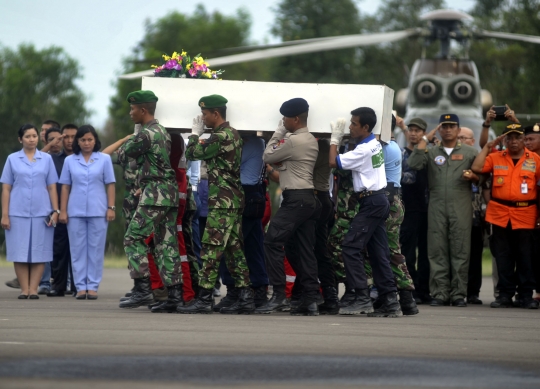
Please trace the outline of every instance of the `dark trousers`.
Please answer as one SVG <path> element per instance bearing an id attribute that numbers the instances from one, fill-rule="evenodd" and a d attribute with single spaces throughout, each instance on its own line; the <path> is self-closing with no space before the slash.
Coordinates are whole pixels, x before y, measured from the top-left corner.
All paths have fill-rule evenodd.
<path id="1" fill-rule="evenodd" d="M 268 277 L 264 257 L 264 251 L 263 247 L 264 235 L 262 227 L 261 219 L 257 218 L 252 218 L 242 217 L 242 230 L 244 242 L 244 252 L 249 271 L 250 282 L 253 288 L 257 288 L 268 285 Z M 234 286 L 234 280 L 227 268 L 224 258 L 222 256 L 220 263 L 219 273 L 224 285 Z"/>
<path id="2" fill-rule="evenodd" d="M 390 265 L 390 255 L 385 222 L 389 215 L 390 206 L 385 194 L 376 194 L 359 200 L 360 210 L 351 222 L 349 231 L 346 235 L 342 244 L 342 253 L 349 287 L 359 290 L 368 288 L 368 282 L 364 267 L 366 247 L 369 255 L 374 280 L 380 295 L 398 291 Z"/>
<path id="3" fill-rule="evenodd" d="M 510 223 L 506 228 L 494 225 L 492 227 L 492 235 L 490 238 L 490 245 L 497 264 L 497 270 L 499 279 L 497 285 L 499 292 L 499 296 L 504 297 L 512 298 L 517 292 L 521 298 L 528 298 L 532 297 L 532 293 L 535 286 L 535 279 L 532 271 L 533 235 L 534 230 L 530 229 L 519 229 L 513 230 Z"/>
<path id="4" fill-rule="evenodd" d="M 273 285 L 275 292 L 284 294 L 286 282 L 284 267 L 284 256 L 283 247 L 291 265 L 295 271 L 303 289 L 303 296 L 308 301 L 315 301 L 319 293 L 319 287 L 317 269 L 317 261 L 313 254 L 316 222 L 321 211 L 320 201 L 315 196 L 313 190 L 285 190 L 283 194 L 283 200 L 279 209 L 272 219 L 264 241 L 264 249 L 269 281 Z"/>
<path id="5" fill-rule="evenodd" d="M 322 287 L 336 287 L 336 281 L 335 276 L 327 246 L 329 230 L 329 224 L 333 217 L 333 204 L 330 198 L 329 192 L 324 192 L 318 191 L 317 197 L 321 203 L 321 213 L 316 223 L 315 234 L 314 254 L 317 261 L 318 271 L 318 277 Z"/>
<path id="6" fill-rule="evenodd" d="M 58 223 L 54 231 L 53 256 L 53 260 L 51 263 L 51 272 L 53 280 L 54 280 L 51 289 L 61 292 L 64 292 L 67 288 L 68 273 L 70 270 L 71 257 L 70 250 L 68 233 L 66 224 Z M 73 281 L 73 277 L 71 274 L 71 290 L 75 292 L 75 287 Z"/>
<path id="7" fill-rule="evenodd" d="M 533 248 L 532 265 L 535 278 L 535 287 L 536 293 L 540 293 L 540 230 L 536 228 L 533 232 Z"/>
<path id="8" fill-rule="evenodd" d="M 427 212 L 408 211 L 405 207 L 405 212 L 403 221 L 401 225 L 400 236 L 401 251 L 406 259 L 406 264 L 414 283 L 416 294 L 425 296 L 429 295 L 429 289 L 430 267 L 427 252 L 427 235 L 428 219 Z"/>
<path id="9" fill-rule="evenodd" d="M 471 234 L 471 243 L 470 258 L 468 276 L 467 297 L 475 296 L 479 296 L 482 283 L 482 257 L 484 242 L 484 227 L 482 223 L 481 225 L 472 227 Z"/>

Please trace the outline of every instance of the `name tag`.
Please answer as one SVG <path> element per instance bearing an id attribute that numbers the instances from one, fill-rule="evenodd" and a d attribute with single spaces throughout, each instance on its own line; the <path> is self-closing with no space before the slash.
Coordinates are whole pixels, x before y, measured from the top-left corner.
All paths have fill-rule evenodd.
<path id="1" fill-rule="evenodd" d="M 465 157 L 461 154 L 452 154 L 451 156 L 451 160 L 463 160 L 464 158 Z"/>

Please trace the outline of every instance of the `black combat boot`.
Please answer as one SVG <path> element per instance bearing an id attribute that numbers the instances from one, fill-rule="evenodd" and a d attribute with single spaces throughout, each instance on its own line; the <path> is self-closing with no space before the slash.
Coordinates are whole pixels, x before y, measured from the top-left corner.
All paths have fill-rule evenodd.
<path id="1" fill-rule="evenodd" d="M 148 304 L 148 309 L 152 310 L 152 308 L 160 305 L 168 299 L 168 293 L 167 288 L 163 287 L 164 288 L 153 289 L 152 291 L 154 298 L 154 303 L 149 305 Z"/>
<path id="2" fill-rule="evenodd" d="M 355 299 L 355 290 L 353 289 L 346 288 L 344 295 L 341 298 L 339 302 L 339 306 L 342 307 L 346 307 L 352 303 Z"/>
<path id="3" fill-rule="evenodd" d="M 233 286 L 231 286 L 227 285 L 227 292 L 226 296 L 221 299 L 219 303 L 215 305 L 213 309 L 215 313 L 216 312 L 220 312 L 221 308 L 228 307 L 229 307 L 235 303 L 238 299 L 240 293 L 240 289 Z"/>
<path id="4" fill-rule="evenodd" d="M 273 312 L 285 311 L 290 309 L 290 304 L 288 300 L 285 295 L 284 291 L 278 291 L 274 288 L 273 294 L 269 301 L 264 305 L 255 309 L 255 313 L 262 314 L 269 314 Z"/>
<path id="5" fill-rule="evenodd" d="M 157 306 L 154 306 L 151 310 L 152 313 L 171 313 L 176 312 L 177 306 L 184 306 L 183 295 L 183 284 L 179 284 L 175 285 L 167 286 L 168 294 L 168 299 Z"/>
<path id="6" fill-rule="evenodd" d="M 310 299 L 302 297 L 298 306 L 296 306 L 294 310 L 291 306 L 290 315 L 295 316 L 319 316 L 319 311 L 317 301 L 316 299 Z"/>
<path id="7" fill-rule="evenodd" d="M 339 313 L 339 304 L 337 292 L 336 288 L 332 287 L 324 287 L 323 290 L 324 303 L 319 306 L 319 311 L 321 315 L 326 314 L 331 315 L 335 315 Z"/>
<path id="8" fill-rule="evenodd" d="M 339 312 L 340 315 L 357 315 L 369 313 L 373 312 L 373 306 L 372 301 L 369 294 L 369 287 L 364 289 L 358 289 L 354 291 L 354 299 L 346 306 L 340 307 Z"/>
<path id="9" fill-rule="evenodd" d="M 119 307 L 122 308 L 135 308 L 148 305 L 154 302 L 154 297 L 152 293 L 151 286 L 150 278 L 149 277 L 134 279 L 135 284 L 133 292 L 130 298 L 124 301 L 120 302 Z"/>
<path id="10" fill-rule="evenodd" d="M 249 314 L 255 311 L 254 296 L 254 291 L 249 287 L 245 287 L 243 288 L 239 288 L 239 295 L 237 301 L 230 306 L 221 308 L 220 313 L 225 314 Z"/>
<path id="11" fill-rule="evenodd" d="M 267 287 L 268 286 L 264 285 L 257 288 L 254 288 L 254 294 L 255 292 L 254 299 L 255 307 L 257 308 L 262 306 L 266 304 L 268 302 L 267 293 Z"/>
<path id="12" fill-rule="evenodd" d="M 397 294 L 395 292 L 391 292 L 386 294 L 379 297 L 381 299 L 382 303 L 381 307 L 375 310 L 374 312 L 368 313 L 368 317 L 398 317 L 403 315 L 400 306 L 399 302 L 397 298 Z"/>
<path id="13" fill-rule="evenodd" d="M 214 300 L 213 295 L 213 288 L 209 289 L 205 289 L 201 287 L 199 289 L 199 296 L 195 299 L 187 306 L 178 306 L 176 310 L 178 313 L 187 314 L 198 314 L 196 313 L 208 314 L 213 313 Z"/>
<path id="14" fill-rule="evenodd" d="M 399 290 L 399 302 L 403 315 L 408 316 L 415 315 L 419 313 L 419 311 L 413 296 L 412 291 L 404 290 Z"/>
<path id="15" fill-rule="evenodd" d="M 133 288 L 122 297 L 121 297 L 119 301 L 121 301 L 119 302 L 125 301 L 129 299 L 133 293 L 135 288 L 135 286 L 133 286 Z"/>

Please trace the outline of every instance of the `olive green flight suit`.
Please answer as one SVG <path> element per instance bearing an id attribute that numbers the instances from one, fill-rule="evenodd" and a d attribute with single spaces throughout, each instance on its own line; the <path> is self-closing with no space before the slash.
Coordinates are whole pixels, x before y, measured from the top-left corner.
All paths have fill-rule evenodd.
<path id="1" fill-rule="evenodd" d="M 415 149 L 407 161 L 411 169 L 420 170 L 427 167 L 429 191 L 428 226 L 428 254 L 430 265 L 430 292 L 432 296 L 445 302 L 450 302 L 467 297 L 467 289 L 471 231 L 472 225 L 471 182 L 463 178 L 463 170 L 469 169 L 478 153 L 473 147 L 461 144 L 459 141 L 449 156 L 442 145 L 424 150 Z"/>

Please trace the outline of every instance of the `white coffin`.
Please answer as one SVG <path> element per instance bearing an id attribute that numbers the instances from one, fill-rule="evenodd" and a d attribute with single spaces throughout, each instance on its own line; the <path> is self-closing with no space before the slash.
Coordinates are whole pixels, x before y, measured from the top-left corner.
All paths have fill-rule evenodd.
<path id="1" fill-rule="evenodd" d="M 310 132 L 328 136 L 331 132 L 329 123 L 340 118 L 350 119 L 350 111 L 359 107 L 371 107 L 377 114 L 378 122 L 373 132 L 381 135 L 382 140 L 389 140 L 391 132 L 391 119 L 394 91 L 386 86 L 375 85 L 290 83 L 187 79 L 180 79 L 153 77 L 142 77 L 142 90 L 152 90 L 159 98 L 155 117 L 168 129 L 178 129 L 182 132 L 191 131 L 192 118 L 201 113 L 197 104 L 200 97 L 212 94 L 220 94 L 228 99 L 227 110 L 227 119 L 234 128 L 241 131 L 252 131 L 273 132 L 282 117 L 278 110 L 283 102 L 292 98 L 301 97 L 307 100 L 310 105 L 308 123 Z M 347 126 L 346 133 L 350 132 Z"/>

